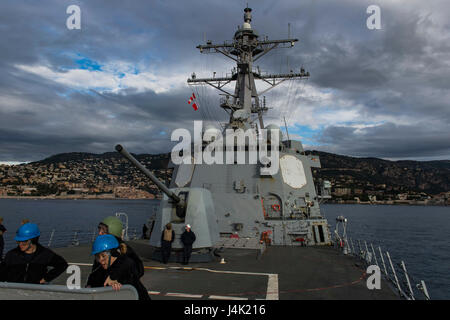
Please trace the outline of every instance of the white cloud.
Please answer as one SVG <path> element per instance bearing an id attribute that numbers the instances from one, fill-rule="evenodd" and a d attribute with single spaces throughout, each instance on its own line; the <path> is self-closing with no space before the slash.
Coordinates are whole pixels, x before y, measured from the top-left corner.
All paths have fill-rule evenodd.
<path id="1" fill-rule="evenodd" d="M 10 161 L 0 161 L 0 165 L 12 166 L 26 163 L 28 162 L 24 162 Z"/>
<path id="2" fill-rule="evenodd" d="M 111 75 L 98 71 L 92 71 L 84 69 L 74 69 L 63 72 L 56 72 L 46 66 L 36 65 L 29 66 L 27 65 L 16 65 L 16 68 L 42 77 L 74 88 L 83 88 L 87 89 L 92 88 L 113 88 L 117 86 L 117 83 Z"/>
<path id="3" fill-rule="evenodd" d="M 165 74 L 162 72 L 156 72 L 148 70 L 148 68 L 138 72 L 142 68 L 129 63 L 119 61 L 106 64 L 101 70 L 76 69 L 72 69 L 65 71 L 55 71 L 46 66 L 40 65 L 16 65 L 15 67 L 19 69 L 59 83 L 67 86 L 73 89 L 80 89 L 84 90 L 95 89 L 101 92 L 109 92 L 118 93 L 125 89 L 133 89 L 139 92 L 150 90 L 156 93 L 163 93 L 185 86 L 187 73 L 173 74 Z"/>
<path id="4" fill-rule="evenodd" d="M 163 93 L 173 89 L 177 89 L 185 86 L 186 80 L 187 79 L 186 74 L 159 76 L 154 73 L 150 72 L 142 72 L 138 74 L 127 74 L 121 79 L 120 83 L 122 88 L 133 88 L 140 92 L 151 90 L 158 94 L 159 93 Z"/>
<path id="5" fill-rule="evenodd" d="M 289 126 L 307 126 L 314 130 L 330 125 L 340 125 L 351 122 L 357 122 L 363 125 L 369 123 L 373 123 L 373 119 L 365 119 L 362 112 L 363 106 L 351 100 L 341 98 L 340 93 L 335 90 L 321 89 L 309 84 L 296 83 L 295 86 L 299 86 L 300 90 L 284 87 L 280 87 L 277 93 L 272 96 L 267 102 L 269 106 L 273 106 L 273 111 L 268 112 L 268 117 L 273 121 L 282 123 L 285 116 Z"/>

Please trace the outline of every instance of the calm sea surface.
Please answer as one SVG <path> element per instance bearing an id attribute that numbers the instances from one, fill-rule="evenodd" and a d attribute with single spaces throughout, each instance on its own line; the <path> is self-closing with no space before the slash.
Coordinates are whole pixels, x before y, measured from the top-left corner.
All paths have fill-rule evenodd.
<path id="1" fill-rule="evenodd" d="M 370 251 L 370 243 L 372 243 L 380 261 L 378 247 L 380 246 L 383 252 L 388 251 L 395 264 L 404 260 L 409 276 L 417 283 L 424 279 L 432 299 L 450 299 L 450 207 L 400 206 L 376 205 L 334 205 L 328 204 L 321 207 L 332 228 L 333 233 L 336 222 L 336 217 L 342 215 L 348 219 L 347 232 L 357 249 L 357 239 L 366 240 Z M 404 279 L 400 276 L 400 282 Z"/>
<path id="2" fill-rule="evenodd" d="M 336 217 L 342 215 L 348 219 L 347 231 L 355 246 L 357 246 L 357 240 L 366 240 L 368 244 L 372 243 L 378 255 L 378 245 L 385 253 L 387 249 L 395 263 L 403 260 L 414 283 L 425 280 L 432 299 L 450 299 L 450 230 L 450 207 L 398 206 L 376 205 L 330 205 L 322 205 L 322 210 L 334 230 Z M 139 237 L 141 233 L 142 226 L 153 213 L 155 207 L 159 204 L 159 200 L 32 200 L 0 199 L 0 216 L 4 216 L 4 224 L 8 231 L 5 236 L 6 244 L 5 251 L 15 245 L 13 239 L 15 232 L 23 218 L 27 218 L 39 225 L 42 234 L 41 241 L 44 245 L 54 228 L 56 239 L 62 234 L 71 235 L 77 230 L 93 233 L 101 220 L 106 216 L 113 215 L 117 212 L 124 212 L 128 214 L 130 228 L 136 228 Z"/>
<path id="3" fill-rule="evenodd" d="M 4 217 L 4 226 L 9 230 L 5 235 L 5 250 L 10 249 L 16 245 L 13 239 L 22 219 L 27 218 L 32 222 L 37 223 L 41 231 L 40 242 L 45 245 L 49 244 L 52 230 L 56 230 L 52 237 L 52 246 L 65 246 L 71 244 L 77 230 L 77 239 L 81 242 L 88 242 L 92 239 L 97 228 L 98 223 L 108 216 L 113 216 L 119 212 L 127 213 L 128 219 L 128 223 L 131 237 L 135 228 L 138 238 L 142 233 L 142 226 L 154 212 L 154 208 L 159 205 L 159 200 L 61 200 L 7 199 L 0 199 L 0 216 Z"/>

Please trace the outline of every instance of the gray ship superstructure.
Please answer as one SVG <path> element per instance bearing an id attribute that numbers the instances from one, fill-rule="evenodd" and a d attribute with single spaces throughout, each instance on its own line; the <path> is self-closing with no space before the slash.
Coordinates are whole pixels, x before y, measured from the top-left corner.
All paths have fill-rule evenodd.
<path id="1" fill-rule="evenodd" d="M 260 134 L 262 129 L 277 130 L 279 134 L 279 169 L 274 175 L 262 175 L 261 170 L 262 164 L 241 164 L 236 161 L 237 155 L 234 155 L 234 164 L 183 164 L 175 166 L 170 188 L 173 193 L 184 199 L 185 205 L 180 209 L 180 203 L 165 195 L 150 243 L 154 246 L 160 247 L 160 233 L 166 223 L 171 222 L 177 233 L 181 233 L 187 222 L 201 235 L 198 239 L 210 240 L 195 242 L 194 249 L 216 244 L 219 238 L 234 236 L 242 238 L 260 239 L 266 234 L 274 245 L 331 245 L 331 239 L 327 221 L 320 212 L 319 202 L 327 196 L 326 188 L 314 184 L 311 168 L 320 168 L 320 161 L 317 156 L 305 155 L 301 142 L 293 140 L 281 141 L 282 132 L 277 125 L 264 126 L 263 113 L 268 109 L 262 101 L 254 81 L 259 80 L 271 85 L 268 90 L 288 79 L 300 79 L 309 77 L 309 73 L 302 68 L 296 73 L 264 75 L 254 69 L 254 63 L 273 49 L 281 47 L 293 47 L 297 39 L 273 40 L 261 40 L 251 25 L 251 8 L 245 8 L 243 25 L 237 30 L 231 43 L 215 44 L 209 41 L 204 45 L 197 46 L 201 53 L 212 52 L 220 53 L 236 62 L 236 67 L 229 78 L 197 78 L 194 73 L 187 83 L 193 85 L 208 84 L 224 93 L 220 106 L 229 113 L 229 120 L 223 131 L 224 140 L 230 139 L 230 135 L 225 134 L 226 129 L 239 130 L 251 129 Z M 234 93 L 227 92 L 223 86 L 235 81 Z M 249 144 L 246 140 L 245 151 L 245 159 L 249 159 Z M 269 133 L 268 150 L 274 145 Z M 180 242 L 174 242 L 174 249 L 182 246 Z M 321 190 L 321 197 L 317 193 L 317 187 Z M 204 141 L 203 150 L 208 145 Z M 205 131 L 214 129 L 208 126 Z"/>

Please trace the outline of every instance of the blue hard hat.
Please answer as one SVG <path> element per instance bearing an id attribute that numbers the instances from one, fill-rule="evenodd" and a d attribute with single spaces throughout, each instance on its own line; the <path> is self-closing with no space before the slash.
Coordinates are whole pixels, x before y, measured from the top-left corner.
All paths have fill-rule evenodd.
<path id="1" fill-rule="evenodd" d="M 40 231 L 37 225 L 33 223 L 27 223 L 23 225 L 17 230 L 16 235 L 14 239 L 16 241 L 26 241 L 40 236 Z"/>
<path id="2" fill-rule="evenodd" d="M 117 248 L 119 247 L 119 243 L 115 237 L 112 235 L 108 234 L 106 235 L 101 235 L 97 237 L 93 244 L 92 249 L 91 255 L 94 255 L 101 252 Z"/>

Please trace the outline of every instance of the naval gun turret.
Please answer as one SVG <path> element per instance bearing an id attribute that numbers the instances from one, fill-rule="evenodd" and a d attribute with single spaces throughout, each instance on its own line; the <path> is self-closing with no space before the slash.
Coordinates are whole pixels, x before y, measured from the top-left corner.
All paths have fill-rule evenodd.
<path id="1" fill-rule="evenodd" d="M 193 245 L 194 253 L 191 260 L 202 261 L 210 259 L 212 249 L 219 240 L 219 233 L 218 220 L 215 213 L 215 208 L 210 190 L 202 188 L 168 188 L 135 158 L 121 145 L 118 145 L 114 148 L 123 156 L 139 169 L 143 173 L 164 193 L 164 196 L 156 216 L 155 224 L 150 239 L 150 245 L 157 248 L 161 248 L 161 235 L 164 228 L 167 223 L 171 223 L 176 236 L 175 240 L 172 245 L 172 249 L 181 249 L 183 246 L 180 240 L 181 235 L 184 231 L 185 225 L 189 224 L 196 235 L 196 240 Z M 153 258 L 159 260 L 160 255 L 159 251 L 155 251 Z M 198 254 L 194 254 L 196 249 Z"/>

